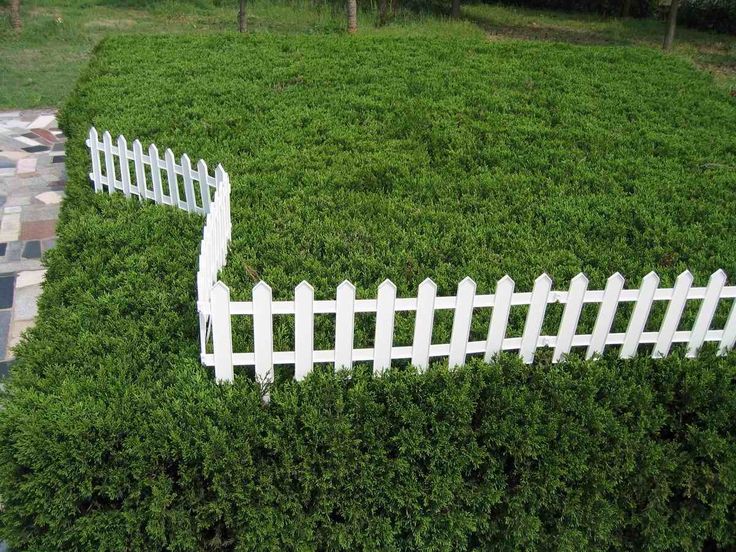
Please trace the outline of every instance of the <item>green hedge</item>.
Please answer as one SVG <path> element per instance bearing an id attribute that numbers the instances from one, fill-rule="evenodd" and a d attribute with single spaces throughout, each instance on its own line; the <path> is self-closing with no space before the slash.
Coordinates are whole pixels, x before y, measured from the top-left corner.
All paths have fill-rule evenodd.
<path id="1" fill-rule="evenodd" d="M 134 377 L 125 362 L 113 363 L 86 377 L 66 376 L 51 390 L 12 387 L 12 398 L 0 416 L 0 487 L 5 505 L 1 533 L 18 550 L 147 550 L 686 550 L 730 550 L 736 543 L 733 509 L 736 505 L 736 358 L 708 358 L 698 360 L 573 362 L 557 366 L 525 366 L 509 357 L 494 365 L 478 363 L 454 372 L 436 366 L 426 376 L 394 369 L 381 378 L 316 372 L 300 384 L 284 384 L 272 393 L 270 406 L 261 407 L 259 390 L 245 377 L 232 386 L 217 387 L 195 362 L 180 361 L 164 380 Z"/>
<path id="2" fill-rule="evenodd" d="M 715 266 L 733 266 L 731 181 L 733 106 L 686 64 L 637 49 L 575 48 L 555 45 L 450 41 L 218 36 L 115 39 L 101 45 L 61 119 L 68 134 L 68 189 L 61 215 L 58 246 L 47 254 L 48 272 L 36 327 L 22 343 L 0 407 L 0 535 L 17 551 L 373 550 L 460 549 L 726 550 L 736 545 L 734 517 L 736 357 L 564 363 L 523 366 L 511 357 L 450 372 L 438 365 L 425 376 L 398 367 L 373 380 L 360 366 L 351 377 L 318 371 L 302 383 L 280 382 L 264 408 L 255 384 L 240 372 L 233 386 L 220 386 L 198 362 L 194 278 L 201 219 L 181 212 L 91 192 L 84 135 L 90 123 L 228 166 L 234 181 L 236 237 L 226 277 L 246 295 L 249 268 L 256 265 L 282 296 L 305 274 L 325 294 L 345 275 L 356 280 L 366 295 L 387 270 L 404 292 L 434 266 L 445 290 L 470 272 L 487 288 L 500 271 L 510 270 L 525 287 L 542 265 L 556 267 L 558 278 L 586 267 L 599 282 L 620 261 L 634 278 L 657 266 L 669 279 L 687 262 L 702 280 Z M 438 251 L 401 247 L 387 260 L 384 247 L 370 251 L 368 236 L 387 246 L 414 244 L 415 230 L 435 238 Z M 637 230 L 612 243 L 610 237 L 630 225 L 634 213 Z M 417 229 L 415 223 L 428 213 L 433 224 Z M 701 170 L 702 162 L 718 158 L 720 166 Z M 490 249 L 509 240 L 519 248 Z"/>

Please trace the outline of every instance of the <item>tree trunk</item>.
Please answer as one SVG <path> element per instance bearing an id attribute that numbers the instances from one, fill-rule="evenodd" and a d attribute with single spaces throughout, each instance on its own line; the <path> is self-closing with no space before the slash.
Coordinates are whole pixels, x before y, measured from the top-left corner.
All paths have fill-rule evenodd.
<path id="1" fill-rule="evenodd" d="M 348 28 L 348 32 L 352 34 L 357 31 L 357 0 L 347 0 L 347 10 Z"/>
<path id="2" fill-rule="evenodd" d="M 666 51 L 670 51 L 673 45 L 675 34 L 677 18 L 677 14 L 681 0 L 671 0 L 671 4 L 669 10 L 666 34 L 663 45 L 663 49 Z"/>
<path id="3" fill-rule="evenodd" d="M 18 30 L 21 28 L 20 7 L 20 0 L 11 0 L 9 5 L 10 9 L 10 19 L 11 25 L 13 29 Z"/>
<path id="4" fill-rule="evenodd" d="M 624 0 L 622 7 L 621 17 L 626 18 L 630 17 L 631 5 L 631 0 Z"/>
<path id="5" fill-rule="evenodd" d="M 238 18 L 239 28 L 239 32 L 243 33 L 247 31 L 247 21 L 246 4 L 246 0 L 240 0 L 239 5 L 239 13 Z"/>
<path id="6" fill-rule="evenodd" d="M 387 0 L 380 0 L 379 5 L 379 26 L 382 26 L 386 24 L 388 15 L 388 5 Z"/>
<path id="7" fill-rule="evenodd" d="M 460 0 L 453 0 L 452 5 L 452 10 L 451 14 L 452 18 L 457 19 L 460 17 Z"/>
<path id="8" fill-rule="evenodd" d="M 396 17 L 397 13 L 398 4 L 398 0 L 391 0 L 392 17 Z"/>

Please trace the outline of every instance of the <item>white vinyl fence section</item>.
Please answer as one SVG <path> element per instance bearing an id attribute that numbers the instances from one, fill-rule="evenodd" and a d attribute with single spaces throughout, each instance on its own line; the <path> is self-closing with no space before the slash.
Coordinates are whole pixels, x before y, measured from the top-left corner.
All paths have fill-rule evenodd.
<path id="1" fill-rule="evenodd" d="M 219 165 L 215 174 L 217 187 L 206 218 L 200 248 L 197 277 L 197 303 L 200 325 L 200 343 L 201 351 L 205 350 L 211 310 L 210 293 L 218 279 L 219 272 L 226 264 L 228 247 L 231 238 L 230 189 L 229 175 Z"/>
<path id="2" fill-rule="evenodd" d="M 420 284 L 416 297 L 397 298 L 397 286 L 388 279 L 379 286 L 376 299 L 356 299 L 356 287 L 346 280 L 338 286 L 333 300 L 315 300 L 313 287 L 304 281 L 295 288 L 293 301 L 273 301 L 271 288 L 263 281 L 254 286 L 251 302 L 232 302 L 228 287 L 217 278 L 225 265 L 231 236 L 230 184 L 228 175 L 220 165 L 211 177 L 204 161 L 199 160 L 194 170 L 186 154 L 177 163 L 171 150 L 167 149 L 162 160 L 155 145 L 150 146 L 146 155 L 137 139 L 129 151 L 125 137 L 119 136 L 114 144 L 110 132 L 104 132 L 101 143 L 95 128 L 90 129 L 88 141 L 92 163 L 91 179 L 97 191 L 138 197 L 206 216 L 196 279 L 202 363 L 214 367 L 218 381 L 233 381 L 234 366 L 254 366 L 258 379 L 266 384 L 273 380 L 273 365 L 294 365 L 297 380 L 309 373 L 315 363 L 331 363 L 337 368 L 349 368 L 356 362 L 372 362 L 374 373 L 381 373 L 395 360 L 404 359 L 425 370 L 432 358 L 447 358 L 451 367 L 464 364 L 468 355 L 483 355 L 487 361 L 502 351 L 517 351 L 525 363 L 532 363 L 538 347 L 552 347 L 552 362 L 558 362 L 574 347 L 586 347 L 586 359 L 602 353 L 607 346 L 620 346 L 619 356 L 626 359 L 636 355 L 640 345 L 652 345 L 653 358 L 668 356 L 672 344 L 685 343 L 687 357 L 694 357 L 705 342 L 719 342 L 718 354 L 724 354 L 736 344 L 736 300 L 732 304 L 723 330 L 710 329 L 720 301 L 736 298 L 736 286 L 726 286 L 726 274 L 721 269 L 711 275 L 706 287 L 693 287 L 693 276 L 688 270 L 679 275 L 672 288 L 659 288 L 659 276 L 653 272 L 644 277 L 639 289 L 624 289 L 625 280 L 618 272 L 610 277 L 604 290 L 588 290 L 588 278 L 582 273 L 572 279 L 567 291 L 552 290 L 552 279 L 545 273 L 537 278 L 531 292 L 516 292 L 514 281 L 507 275 L 498 282 L 494 294 L 476 294 L 476 283 L 468 277 L 461 281 L 454 296 L 437 296 L 437 285 L 429 278 Z M 252 317 L 253 352 L 233 352 L 231 316 Z M 314 316 L 320 314 L 335 315 L 334 349 L 314 350 Z M 274 316 L 294 316 L 294 351 L 274 351 Z M 354 347 L 355 314 L 366 313 L 376 316 L 373 348 Z M 397 312 L 415 312 L 415 325 L 412 345 L 394 346 L 394 320 Z M 443 310 L 453 310 L 453 322 L 449 343 L 433 343 L 434 313 Z M 475 309 L 492 309 L 486 340 L 470 341 L 470 331 Z M 529 307 L 521 337 L 506 336 L 511 307 Z M 565 305 L 555 335 L 542 335 L 548 304 Z M 599 305 L 591 334 L 578 334 L 578 323 L 585 303 Z M 610 331 L 621 303 L 634 303 L 625 333 Z M 645 331 L 654 301 L 668 302 L 659 330 Z M 678 329 L 688 301 L 699 301 L 699 310 L 690 330 Z M 212 353 L 207 352 L 211 334 Z"/>
<path id="3" fill-rule="evenodd" d="M 294 301 L 272 301 L 272 289 L 263 281 L 255 285 L 251 302 L 232 302 L 226 284 L 217 281 L 209 295 L 212 320 L 213 354 L 202 351 L 203 364 L 214 366 L 217 380 L 233 381 L 233 365 L 253 365 L 260 382 L 272 382 L 274 364 L 294 364 L 296 378 L 301 379 L 311 371 L 314 363 L 333 363 L 336 368 L 349 367 L 357 361 L 372 361 L 375 374 L 387 369 L 393 359 L 410 359 L 413 364 L 423 369 L 428 366 L 430 358 L 447 357 L 451 366 L 463 365 L 468 354 L 483 354 L 488 361 L 501 351 L 517 351 L 525 363 L 532 363 L 538 347 L 553 347 L 553 362 L 557 362 L 574 347 L 586 347 L 586 358 L 602 353 L 607 345 L 620 346 L 620 358 L 629 358 L 635 355 L 640 345 L 652 345 L 654 358 L 667 356 L 673 343 L 687 343 L 687 356 L 694 357 L 705 342 L 720 342 L 719 353 L 724 354 L 736 343 L 736 303 L 732 306 L 724 330 L 710 330 L 711 324 L 720 300 L 736 298 L 736 286 L 726 286 L 726 273 L 720 270 L 712 274 L 706 287 L 692 287 L 693 277 L 688 270 L 679 275 L 673 288 L 659 288 L 659 277 L 653 272 L 644 277 L 639 289 L 624 289 L 624 279 L 618 272 L 609 278 L 604 290 L 588 290 L 588 278 L 582 273 L 571 280 L 568 291 L 552 291 L 552 279 L 546 273 L 538 277 L 531 292 L 516 292 L 514 282 L 508 275 L 498 282 L 494 294 L 476 294 L 476 282 L 467 277 L 459 283 L 456 296 L 438 297 L 436 284 L 429 278 L 420 285 L 416 297 L 398 298 L 396 285 L 387 279 L 379 286 L 376 299 L 356 299 L 355 286 L 346 280 L 337 287 L 335 300 L 314 300 L 314 289 L 305 281 L 295 287 Z M 254 350 L 250 352 L 232 352 L 231 316 L 252 316 Z M 295 351 L 273 351 L 273 317 L 282 315 L 295 317 Z M 314 350 L 314 318 L 315 314 L 334 314 L 336 318 L 334 349 Z M 373 348 L 355 348 L 353 343 L 355 313 L 373 313 L 377 317 Z M 412 346 L 393 346 L 395 312 L 415 311 L 415 326 Z M 454 310 L 450 342 L 437 344 L 432 341 L 434 313 L 439 310 Z M 486 340 L 469 341 L 473 310 L 492 308 Z M 512 306 L 529 306 L 522 337 L 506 337 L 509 313 Z M 547 304 L 565 305 L 556 335 L 541 335 Z M 582 307 L 589 303 L 599 304 L 598 313 L 591 334 L 576 334 Z M 654 301 L 669 302 L 659 331 L 644 331 Z M 612 333 L 611 329 L 618 307 L 621 303 L 634 303 L 625 333 Z M 691 330 L 678 330 L 686 302 L 700 300 L 699 310 Z"/>
<path id="4" fill-rule="evenodd" d="M 159 204 L 171 205 L 191 213 L 209 214 L 212 194 L 217 187 L 216 177 L 209 175 L 206 163 L 202 160 L 198 161 L 194 169 L 187 154 L 182 155 L 178 163 L 170 149 L 166 149 L 163 158 L 160 157 L 157 147 L 151 144 L 145 153 L 140 142 L 136 139 L 129 150 L 125 137 L 119 136 L 114 142 L 109 132 L 105 131 L 100 142 L 97 130 L 92 126 L 86 143 L 90 151 L 92 163 L 92 171 L 89 175 L 97 192 L 106 191 L 112 195 L 116 190 L 128 197 L 134 196 L 142 201 L 147 199 Z"/>

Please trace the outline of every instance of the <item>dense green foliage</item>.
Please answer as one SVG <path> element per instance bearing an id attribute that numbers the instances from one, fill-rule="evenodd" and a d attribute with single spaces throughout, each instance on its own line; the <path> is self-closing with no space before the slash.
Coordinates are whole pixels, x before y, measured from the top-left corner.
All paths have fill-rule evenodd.
<path id="1" fill-rule="evenodd" d="M 736 357 L 584 362 L 523 366 L 513 357 L 452 371 L 437 365 L 426 376 L 398 367 L 381 378 L 317 370 L 303 383 L 279 382 L 264 408 L 257 385 L 239 373 L 234 385 L 219 386 L 197 360 L 194 277 L 201 218 L 90 191 L 84 138 L 90 124 L 227 166 L 234 184 L 234 244 L 225 276 L 236 297 L 248 298 L 253 275 L 263 276 L 282 298 L 304 277 L 325 297 L 341 279 L 351 278 L 368 297 L 382 278 L 392 277 L 405 295 L 430 274 L 446 294 L 468 273 L 485 292 L 507 271 L 526 289 L 543 269 L 561 280 L 584 268 L 597 286 L 615 269 L 634 280 L 657 268 L 667 282 L 688 265 L 702 283 L 712 269 L 734 264 L 734 105 L 703 76 L 677 60 L 636 49 L 447 40 L 230 37 L 124 38 L 103 42 L 61 118 L 68 135 L 68 184 L 56 248 L 47 253 L 48 272 L 37 325 L 22 344 L 0 408 L 0 533 L 17 551 L 82 550 L 502 550 L 693 550 L 736 547 L 733 512 L 735 496 Z M 406 339 L 411 321 L 398 320 L 398 339 Z M 289 344 L 288 328 L 279 325 L 278 344 Z"/>
<path id="2" fill-rule="evenodd" d="M 678 19 L 688 25 L 699 28 L 708 29 L 736 34 L 736 0 L 686 0 L 683 4 Z"/>

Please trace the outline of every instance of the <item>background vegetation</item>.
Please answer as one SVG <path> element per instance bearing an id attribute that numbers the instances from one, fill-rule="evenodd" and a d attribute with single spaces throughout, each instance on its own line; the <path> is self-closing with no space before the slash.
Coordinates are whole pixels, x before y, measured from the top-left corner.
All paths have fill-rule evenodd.
<path id="1" fill-rule="evenodd" d="M 0 27 L 0 107 L 10 109 L 60 105 L 68 95 L 96 44 L 104 37 L 112 34 L 191 33 L 222 33 L 237 30 L 237 7 L 234 2 L 213 3 L 208 0 L 172 0 L 144 3 L 134 0 L 24 0 L 21 5 L 23 28 L 16 32 L 3 22 Z M 459 20 L 448 19 L 446 5 L 421 7 L 406 0 L 398 3 L 396 15 L 389 18 L 386 25 L 378 27 L 377 3 L 360 2 L 358 34 L 397 36 L 452 36 L 460 38 L 480 37 L 484 34 L 494 41 L 510 38 L 598 44 L 635 44 L 660 48 L 665 24 L 657 19 L 625 19 L 586 13 L 534 10 L 495 4 L 464 4 Z M 343 33 L 345 26 L 345 8 L 343 3 L 324 3 L 302 0 L 277 1 L 249 0 L 247 7 L 249 33 Z M 680 28 L 675 43 L 675 53 L 712 73 L 729 89 L 736 89 L 736 37 Z M 0 20 L 4 6 L 0 0 Z"/>

